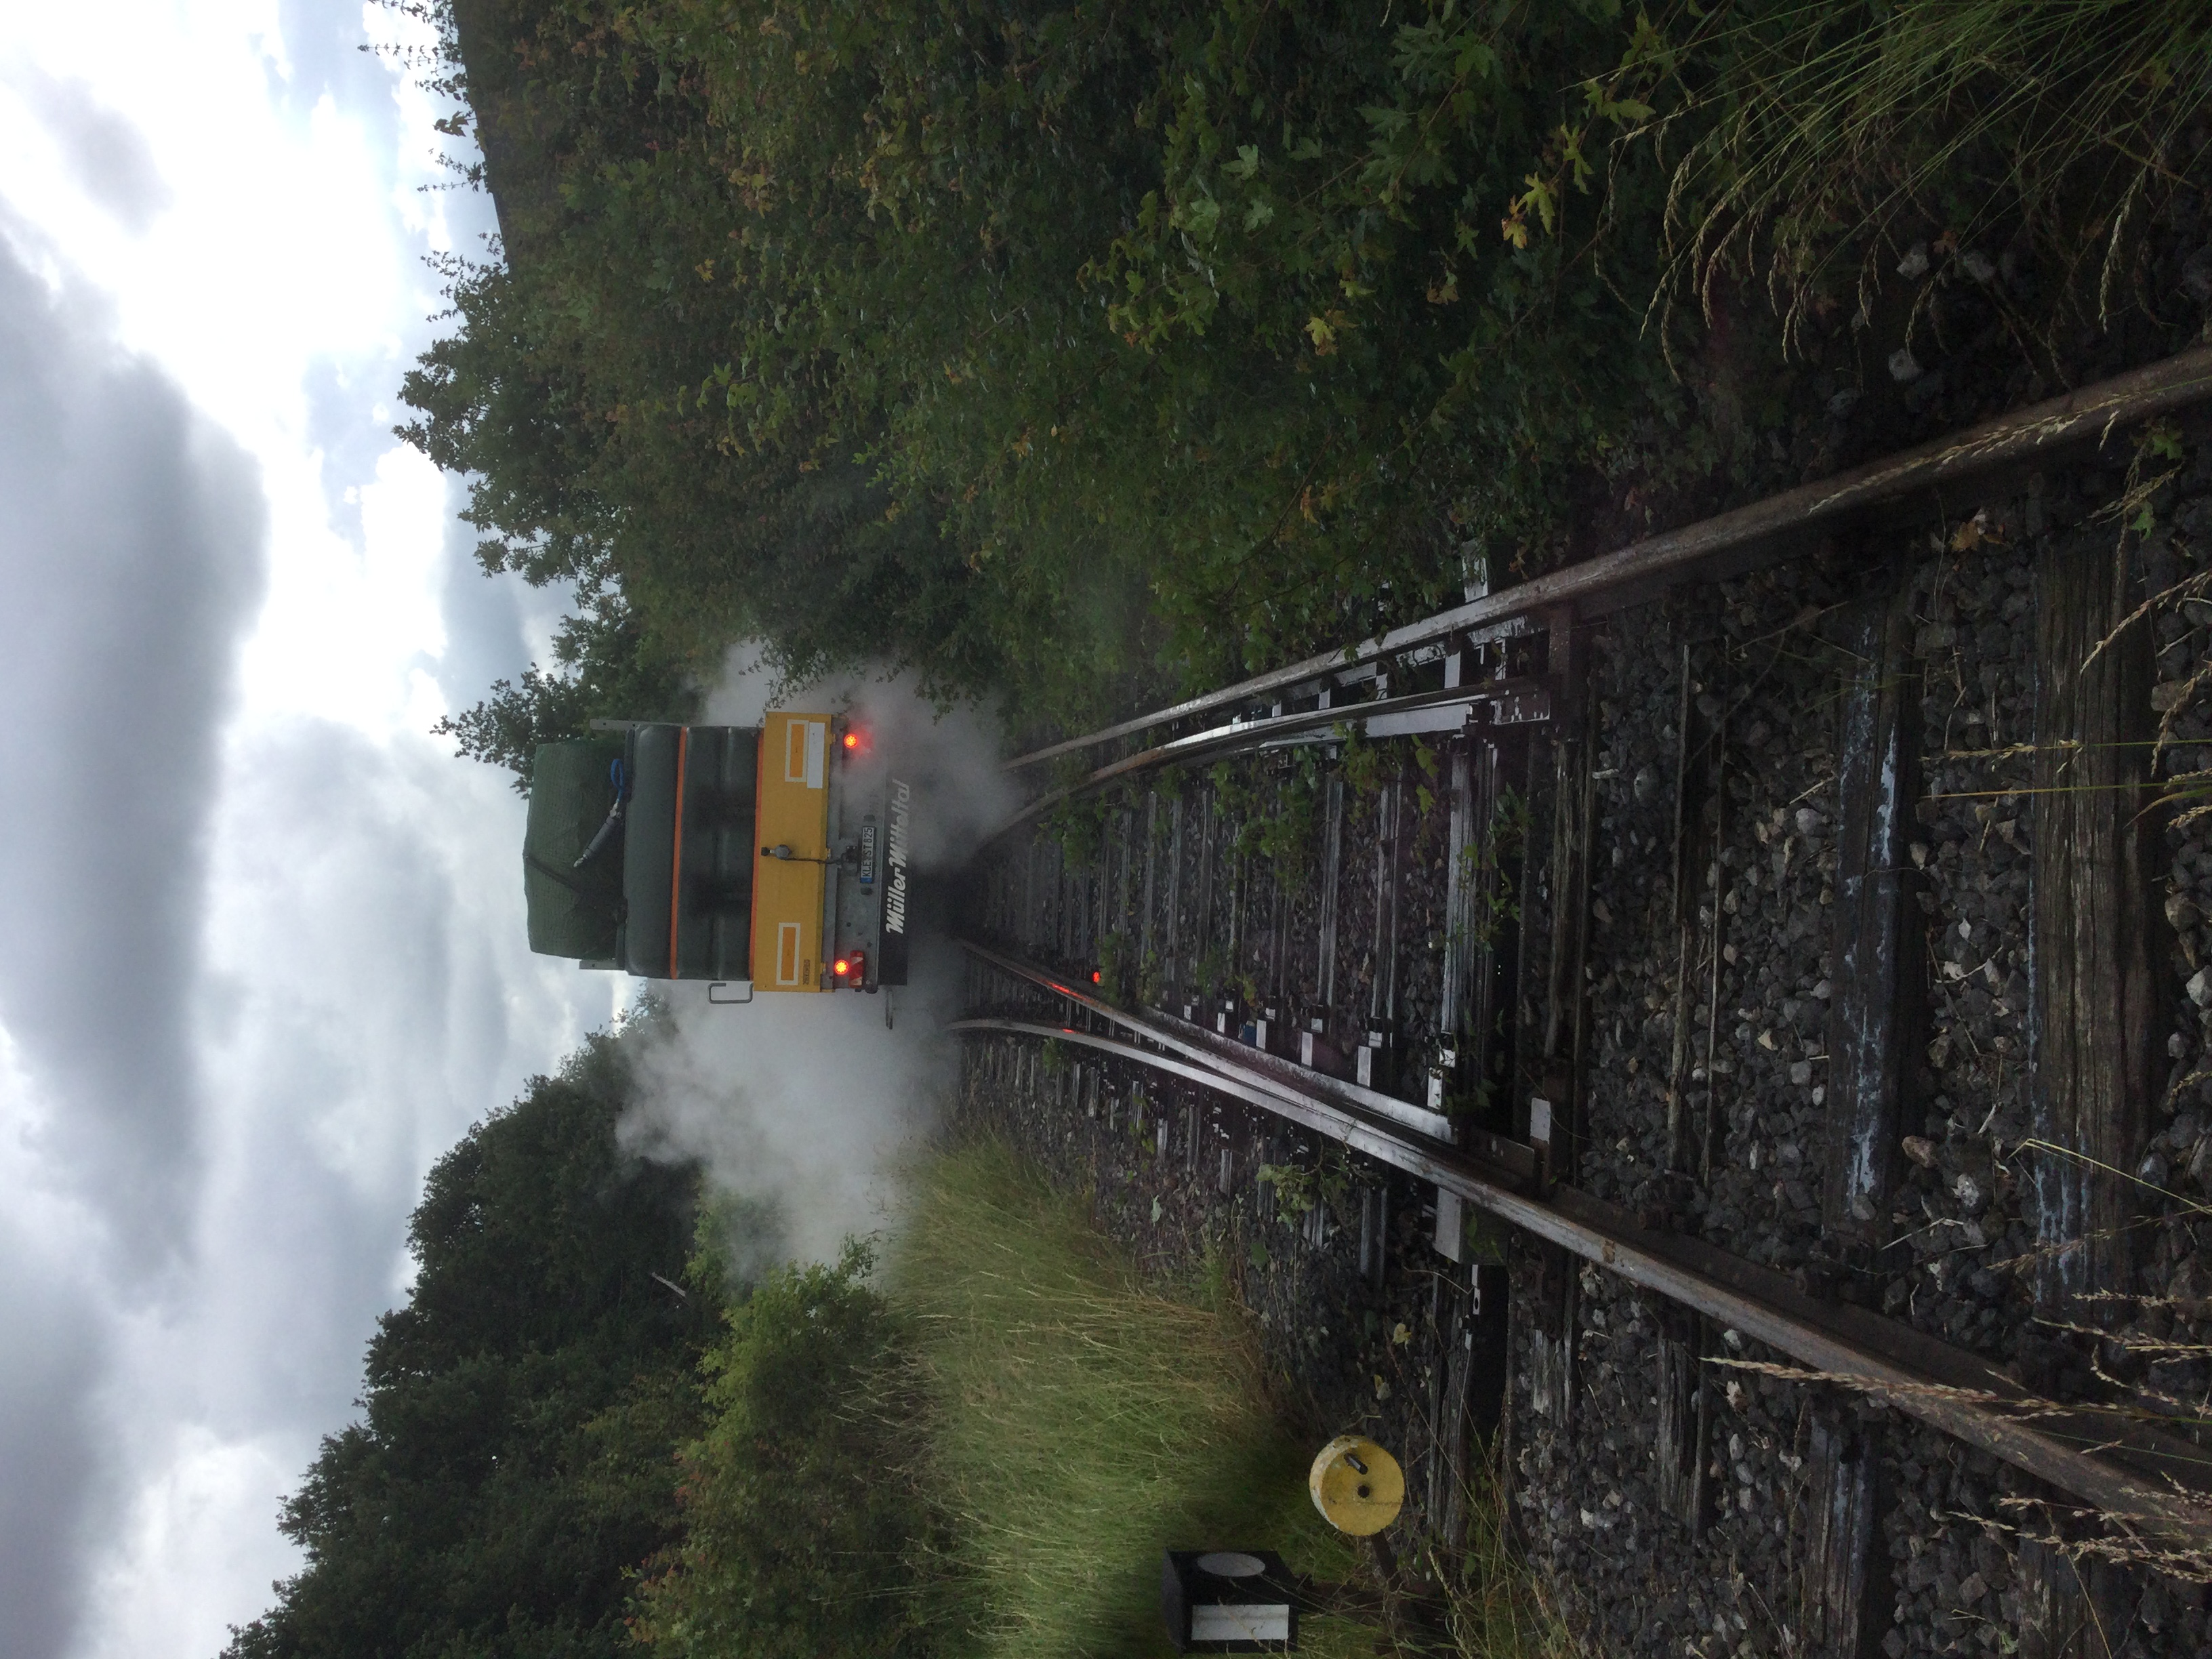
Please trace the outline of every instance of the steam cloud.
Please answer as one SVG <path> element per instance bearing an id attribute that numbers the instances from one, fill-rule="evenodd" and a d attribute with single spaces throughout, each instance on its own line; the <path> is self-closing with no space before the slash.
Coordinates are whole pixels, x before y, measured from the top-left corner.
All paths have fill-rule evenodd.
<path id="1" fill-rule="evenodd" d="M 905 678 L 848 678 L 817 683 L 775 697 L 775 707 L 848 714 L 868 738 L 867 753 L 848 766 L 863 790 L 895 775 L 914 787 L 913 855 L 919 879 L 910 912 L 910 984 L 876 994 L 763 995 L 745 1007 L 709 1006 L 703 985 L 678 981 L 659 989 L 671 1017 L 637 1053 L 638 1100 L 621 1126 L 625 1144 L 648 1157 L 699 1159 L 717 1189 L 765 1206 L 781 1227 L 776 1253 L 811 1260 L 832 1260 L 846 1237 L 882 1230 L 896 1216 L 899 1163 L 927 1132 L 953 1074 L 954 1047 L 941 1030 L 957 1006 L 958 954 L 944 931 L 944 888 L 951 872 L 1019 801 L 1002 771 L 996 726 L 972 708 L 938 714 Z M 757 725 L 769 705 L 773 680 L 754 649 L 738 648 L 705 702 L 704 721 L 715 724 Z"/>

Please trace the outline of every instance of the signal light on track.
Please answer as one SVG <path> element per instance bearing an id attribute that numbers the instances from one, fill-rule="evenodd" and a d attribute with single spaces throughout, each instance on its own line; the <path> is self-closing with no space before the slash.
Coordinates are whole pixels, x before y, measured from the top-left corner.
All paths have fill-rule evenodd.
<path id="1" fill-rule="evenodd" d="M 1101 970 L 1092 969 L 1090 977 L 1092 984 L 1099 984 L 1103 982 L 1103 975 Z"/>

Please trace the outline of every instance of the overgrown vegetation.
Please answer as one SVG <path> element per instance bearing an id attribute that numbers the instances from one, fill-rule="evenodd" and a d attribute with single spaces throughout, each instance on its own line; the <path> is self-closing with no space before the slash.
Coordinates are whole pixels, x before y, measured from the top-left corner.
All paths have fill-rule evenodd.
<path id="1" fill-rule="evenodd" d="M 537 1079 L 515 1105 L 483 1121 L 433 1169 L 409 1234 L 417 1273 L 405 1306 L 384 1316 L 368 1348 L 360 1419 L 331 1437 L 283 1513 L 282 1528 L 307 1554 L 270 1613 L 232 1636 L 229 1659 L 453 1654 L 570 1659 L 629 1652 L 629 1572 L 677 1535 L 675 1450 L 702 1427 L 696 1367 L 714 1334 L 719 1296 L 713 1281 L 672 1290 L 692 1248 L 696 1171 L 640 1163 L 619 1152 L 614 1130 L 629 1088 L 621 1045 L 598 1036 L 554 1077 Z"/>
<path id="2" fill-rule="evenodd" d="M 534 664 L 524 671 L 520 684 L 499 679 L 478 704 L 434 722 L 434 734 L 454 737 L 460 754 L 511 769 L 518 791 L 527 793 L 535 752 L 541 744 L 580 735 L 595 716 L 643 720 L 680 719 L 690 713 L 691 694 L 678 661 L 650 646 L 640 620 L 605 568 L 592 568 L 578 574 L 575 611 L 557 626 L 552 645 L 554 663 L 550 670 Z"/>
<path id="3" fill-rule="evenodd" d="M 1353 1186 L 1348 1158 L 1340 1150 L 1332 1147 L 1323 1151 L 1310 1165 L 1261 1164 L 1255 1172 L 1259 1181 L 1267 1186 L 1273 1195 L 1278 1220 L 1285 1226 L 1298 1226 L 1316 1206 L 1333 1212 L 1342 1212 Z"/>
<path id="4" fill-rule="evenodd" d="M 1497 794 L 1486 833 L 1470 837 L 1460 852 L 1460 880 L 1468 897 L 1468 943 L 1482 949 L 1493 945 L 1506 929 L 1522 920 L 1521 898 L 1515 876 L 1534 823 L 1528 795 L 1509 785 Z"/>
<path id="5" fill-rule="evenodd" d="M 662 1652 L 707 1659 L 816 1659 L 826 1653 L 856 1659 L 958 1651 L 951 1600 L 937 1594 L 942 1577 L 930 1570 L 940 1523 L 916 1474 L 917 1437 L 925 1419 L 906 1319 L 867 1281 L 872 1254 L 854 1243 L 836 1266 L 798 1266 L 773 1272 L 726 1316 L 727 1334 L 705 1358 L 707 1431 L 683 1454 L 683 1540 L 663 1554 L 641 1587 L 635 1635 Z M 695 1278 L 720 1271 L 711 1258 Z"/>
<path id="6" fill-rule="evenodd" d="M 754 1205 L 702 1201 L 696 1170 L 643 1163 L 621 1152 L 616 1127 L 629 1097 L 629 1042 L 653 1035 L 649 1024 L 626 1037 L 602 1036 L 474 1131 L 434 1169 L 411 1229 L 417 1280 L 370 1344 L 360 1419 L 328 1439 L 283 1521 L 307 1558 L 266 1615 L 233 1634 L 227 1659 L 473 1654 L 554 1659 L 653 1650 L 696 1659 L 823 1655 L 934 1659 L 1165 1653 L 1158 1604 L 1159 1551 L 1172 1545 L 1263 1545 L 1326 1581 L 1354 1575 L 1354 1554 L 1314 1513 L 1304 1485 L 1316 1434 L 1281 1413 L 1224 1269 L 1170 1295 L 1091 1228 L 1081 1206 L 994 1145 L 934 1155 L 911 1171 L 912 1207 L 884 1264 L 857 1243 L 835 1265 L 789 1265 L 738 1281 L 731 1261 L 760 1259 L 769 1218 Z M 1468 1652 L 1547 1651 L 1558 1637 L 1498 1532 L 1450 1584 Z M 1340 1200 L 1341 1171 L 1272 1170 L 1284 1205 Z M 1364 1654 L 1376 1634 L 1340 1618 L 1310 1623 L 1305 1651 Z"/>
<path id="7" fill-rule="evenodd" d="M 890 1261 L 889 1291 L 915 1322 L 921 1374 L 932 1408 L 927 1480 L 948 1519 L 942 1567 L 977 1611 L 963 1650 L 980 1658 L 1169 1652 L 1158 1612 L 1158 1562 L 1163 1547 L 1259 1545 L 1280 1550 L 1293 1566 L 1334 1580 L 1352 1571 L 1352 1552 L 1320 1521 L 1304 1491 L 1313 1446 L 1288 1430 L 1273 1407 L 1256 1352 L 1219 1279 L 1178 1300 L 1148 1285 L 1091 1229 L 1080 1209 L 996 1146 L 976 1146 L 933 1160 L 916 1172 L 915 1211 Z M 1303 1652 L 1367 1653 L 1375 1633 L 1332 1618 L 1307 1625 Z"/>
<path id="8" fill-rule="evenodd" d="M 1791 6 L 1698 12 L 1675 38 L 1640 31 L 1602 97 L 1632 117 L 1692 59 L 1717 51 L 1729 67 L 1705 100 L 1689 100 L 1637 131 L 1663 149 L 1670 125 L 1692 127 L 1671 177 L 1667 299 L 1703 303 L 1728 270 L 1760 277 L 1791 325 L 1842 299 L 1871 307 L 1885 256 L 1953 263 L 1967 281 L 1987 285 L 1998 273 L 1996 258 L 2043 265 L 2045 292 L 2005 318 L 2021 347 L 2056 375 L 2063 372 L 2063 325 L 2110 319 L 2115 306 L 2140 301 L 2142 238 L 2151 211 L 2184 182 L 2204 139 L 2192 130 L 2212 100 L 2212 17 L 2189 0 L 1910 0 L 1875 8 Z"/>
<path id="9" fill-rule="evenodd" d="M 994 1145 L 932 1156 L 913 1170 L 912 1209 L 877 1281 L 857 1246 L 840 1265 L 778 1271 L 727 1316 L 728 1334 L 708 1361 L 710 1427 L 684 1454 L 684 1534 L 642 1585 L 635 1633 L 658 1650 L 684 1655 L 945 1655 L 972 1659 L 1169 1653 L 1158 1605 L 1159 1552 L 1170 1546 L 1264 1546 L 1327 1583 L 1356 1575 L 1355 1552 L 1318 1518 L 1304 1489 L 1313 1446 L 1279 1414 L 1256 1347 L 1219 1271 L 1179 1298 L 1148 1283 L 1090 1227 L 1081 1208 Z M 1564 1638 L 1510 1553 L 1492 1482 L 1476 1501 L 1466 1565 L 1447 1587 L 1460 1651 L 1492 1655 L 1565 1652 Z M 1371 1651 L 1377 1632 L 1341 1617 L 1308 1620 L 1301 1650 L 1347 1656 Z M 1299 1171 L 1278 1171 L 1284 1193 L 1298 1191 Z"/>
<path id="10" fill-rule="evenodd" d="M 1830 453 L 1766 441 L 1802 395 L 1891 398 L 1893 353 L 1936 357 L 1992 327 L 2058 380 L 2093 327 L 2130 311 L 2185 339 L 2202 311 L 2142 281 L 2160 211 L 2200 186 L 2212 22 L 2186 0 L 1736 0 L 1717 4 L 1420 1 L 1376 13 L 1307 0 L 993 3 L 968 0 L 427 0 L 476 118 L 506 244 L 489 263 L 453 266 L 453 329 L 408 380 L 411 439 L 471 483 L 486 567 L 580 586 L 583 610 L 556 672 L 507 688 L 453 728 L 467 751 L 512 763 L 531 737 L 592 712 L 638 713 L 749 636 L 795 675 L 864 658 L 911 664 L 937 692 L 1018 693 L 1027 715 L 1069 719 L 1344 639 L 1438 604 L 1473 574 L 1502 581 L 1573 552 L 1577 514 L 1750 489 Z"/>

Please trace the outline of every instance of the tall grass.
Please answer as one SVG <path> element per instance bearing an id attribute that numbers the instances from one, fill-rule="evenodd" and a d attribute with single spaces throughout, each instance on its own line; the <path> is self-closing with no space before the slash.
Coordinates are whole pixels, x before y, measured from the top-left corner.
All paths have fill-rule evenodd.
<path id="1" fill-rule="evenodd" d="M 913 1325 L 932 1418 L 924 1481 L 953 1517 L 951 1575 L 968 1589 L 975 1659 L 1170 1653 L 1158 1607 L 1159 1559 L 1164 1547 L 1255 1546 L 1279 1550 L 1293 1567 L 1333 1580 L 1353 1572 L 1353 1551 L 1315 1514 L 1304 1485 L 1313 1448 L 1290 1433 L 1271 1406 L 1256 1352 L 1216 1291 L 1178 1301 L 1143 1285 L 1070 1205 L 997 1147 L 975 1146 L 932 1158 L 917 1171 L 915 1208 L 889 1264 L 888 1289 Z M 1370 1652 L 1375 1632 L 1330 1618 L 1307 1624 L 1300 1650 L 1326 1655 Z"/>
<path id="2" fill-rule="evenodd" d="M 1158 1565 L 1164 1547 L 1257 1546 L 1279 1550 L 1294 1568 L 1332 1582 L 1356 1576 L 1355 1550 L 1320 1520 L 1306 1495 L 1305 1474 L 1318 1441 L 1291 1428 L 1273 1404 L 1257 1349 L 1218 1278 L 1176 1298 L 1145 1282 L 1068 1202 L 1001 1148 L 986 1144 L 935 1157 L 916 1170 L 915 1209 L 888 1264 L 887 1288 L 913 1329 L 931 1419 L 923 1482 L 952 1516 L 948 1571 L 972 1610 L 965 1648 L 978 1659 L 1168 1654 L 1158 1609 Z M 1468 1571 L 1451 1595 L 1458 1651 L 1498 1656 L 1563 1652 L 1565 1645 L 1506 1544 L 1502 1504 L 1477 1494 Z M 1306 1620 L 1300 1650 L 1324 1656 L 1372 1653 L 1378 1632 L 1342 1618 Z"/>
<path id="3" fill-rule="evenodd" d="M 1514 1543 L 1506 1486 L 1497 1467 L 1480 1466 L 1466 1504 L 1468 1527 L 1457 1570 L 1437 1573 L 1448 1607 L 1453 1650 L 1468 1659 L 1573 1659 L 1579 1651 L 1556 1606 L 1540 1587 Z"/>
<path id="4" fill-rule="evenodd" d="M 1705 301 L 1721 269 L 1763 270 L 1776 300 L 1794 317 L 1829 284 L 1823 272 L 1836 254 L 1857 245 L 1862 289 L 1908 236 L 1943 230 L 1946 249 L 1976 260 L 1975 241 L 2026 236 L 2063 291 L 2101 319 L 2113 306 L 2153 206 L 2192 168 L 2192 134 L 2212 100 L 2212 9 L 2198 0 L 1899 0 L 1888 3 L 1669 8 L 1640 32 L 1612 87 L 1681 100 L 1643 131 L 1673 155 L 1668 222 L 1673 295 L 1688 289 Z M 1668 142 L 1683 122 L 1697 134 L 1682 148 Z"/>

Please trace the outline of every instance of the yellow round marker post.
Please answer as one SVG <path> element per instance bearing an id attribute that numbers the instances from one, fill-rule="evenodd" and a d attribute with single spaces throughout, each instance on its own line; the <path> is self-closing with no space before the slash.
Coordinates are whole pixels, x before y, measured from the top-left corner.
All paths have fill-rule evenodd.
<path id="1" fill-rule="evenodd" d="M 1375 1442 L 1358 1435 L 1345 1435 L 1332 1441 L 1316 1456 L 1310 1474 L 1310 1492 L 1317 1510 L 1335 1529 L 1364 1539 L 1379 1534 L 1398 1517 L 1405 1496 L 1405 1478 L 1396 1460 Z"/>

